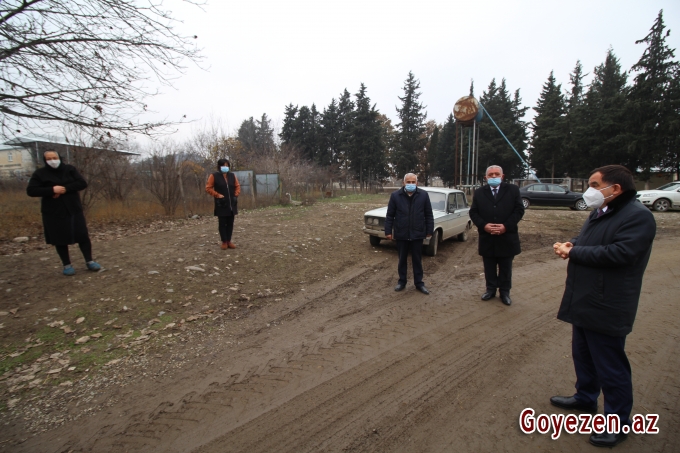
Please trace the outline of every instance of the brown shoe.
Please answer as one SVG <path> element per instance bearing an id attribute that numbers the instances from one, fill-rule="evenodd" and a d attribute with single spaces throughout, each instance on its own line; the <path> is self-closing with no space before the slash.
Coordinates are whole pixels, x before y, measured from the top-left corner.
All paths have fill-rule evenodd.
<path id="1" fill-rule="evenodd" d="M 227 243 L 228 248 L 234 249 L 236 248 L 235 244 L 234 244 L 230 241 L 228 242 Z"/>
<path id="2" fill-rule="evenodd" d="M 222 242 L 221 244 L 221 248 L 222 250 L 226 250 L 228 247 L 228 243 L 226 242 Z"/>

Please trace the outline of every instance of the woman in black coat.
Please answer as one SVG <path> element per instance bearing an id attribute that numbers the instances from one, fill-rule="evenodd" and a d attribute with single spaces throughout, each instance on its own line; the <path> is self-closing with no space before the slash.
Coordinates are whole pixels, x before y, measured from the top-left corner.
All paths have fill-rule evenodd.
<path id="1" fill-rule="evenodd" d="M 240 184 L 234 173 L 230 171 L 230 161 L 226 159 L 220 159 L 217 163 L 217 167 L 218 171 L 209 175 L 206 185 L 206 192 L 214 197 L 214 214 L 218 219 L 218 229 L 221 240 L 221 249 L 225 250 L 229 248 L 233 249 L 237 247 L 232 241 L 234 219 L 238 212 L 238 197 L 240 193 Z"/>
<path id="2" fill-rule="evenodd" d="M 69 257 L 68 245 L 77 243 L 85 259 L 87 268 L 92 271 L 99 271 L 102 267 L 92 259 L 92 248 L 80 198 L 78 191 L 87 188 L 87 183 L 78 172 L 75 167 L 61 162 L 60 156 L 54 151 L 46 151 L 43 155 L 45 166 L 35 171 L 28 182 L 27 194 L 32 197 L 41 197 L 41 211 L 46 243 L 55 246 L 64 266 L 63 274 L 68 276 L 76 274 Z"/>

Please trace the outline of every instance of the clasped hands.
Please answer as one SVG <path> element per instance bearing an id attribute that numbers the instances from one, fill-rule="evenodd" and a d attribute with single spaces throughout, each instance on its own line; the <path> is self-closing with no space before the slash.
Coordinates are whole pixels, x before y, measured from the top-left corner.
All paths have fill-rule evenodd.
<path id="1" fill-rule="evenodd" d="M 564 259 L 568 259 L 570 251 L 573 247 L 574 246 L 571 242 L 567 242 L 563 243 L 556 242 L 553 246 L 556 255 L 557 255 Z"/>
<path id="2" fill-rule="evenodd" d="M 497 224 L 489 223 L 484 226 L 484 231 L 491 234 L 492 235 L 500 235 L 505 233 L 506 231 L 506 227 L 502 224 Z"/>
<path id="3" fill-rule="evenodd" d="M 65 194 L 66 192 L 66 188 L 63 186 L 55 185 L 57 186 L 53 186 L 53 191 L 54 193 L 53 198 L 58 198 L 61 194 Z"/>
<path id="4" fill-rule="evenodd" d="M 390 234 L 389 234 L 384 237 L 388 240 L 394 240 L 392 235 Z M 425 237 L 430 238 L 432 237 L 432 235 L 428 235 Z"/>

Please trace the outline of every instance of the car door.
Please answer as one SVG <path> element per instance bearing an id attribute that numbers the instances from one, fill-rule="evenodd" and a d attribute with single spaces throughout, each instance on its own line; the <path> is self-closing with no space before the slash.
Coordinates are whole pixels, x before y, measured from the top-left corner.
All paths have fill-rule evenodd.
<path id="1" fill-rule="evenodd" d="M 546 184 L 534 184 L 527 189 L 530 193 L 530 200 L 532 204 L 537 205 L 545 205 L 548 201 L 549 196 L 550 198 L 550 193 L 547 188 Z"/>
<path id="2" fill-rule="evenodd" d="M 672 205 L 675 208 L 680 208 L 680 184 L 676 184 L 672 191 L 670 192 Z"/>
<path id="3" fill-rule="evenodd" d="M 571 205 L 571 198 L 567 195 L 566 191 L 563 187 L 553 184 L 548 185 L 550 193 L 549 200 L 549 204 L 552 206 L 567 206 Z"/>
<path id="4" fill-rule="evenodd" d="M 453 235 L 454 233 L 456 219 L 456 204 L 455 193 L 447 194 L 446 205 L 446 213 L 447 213 L 442 222 L 442 239 L 447 239 Z"/>
<path id="5" fill-rule="evenodd" d="M 455 193 L 457 203 L 456 216 L 455 218 L 456 222 L 455 226 L 455 230 L 452 235 L 456 235 L 462 233 L 466 229 L 469 219 L 469 208 L 466 197 L 464 193 Z"/>

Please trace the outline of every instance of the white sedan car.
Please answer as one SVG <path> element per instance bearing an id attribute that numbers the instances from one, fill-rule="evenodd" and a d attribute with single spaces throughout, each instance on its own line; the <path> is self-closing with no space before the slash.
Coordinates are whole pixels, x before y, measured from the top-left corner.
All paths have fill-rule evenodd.
<path id="1" fill-rule="evenodd" d="M 651 208 L 656 211 L 664 212 L 670 209 L 680 209 L 680 181 L 674 181 L 653 190 L 643 190 L 637 192 L 637 199 L 646 206 Z"/>
<path id="2" fill-rule="evenodd" d="M 469 215 L 469 208 L 465 194 L 460 190 L 437 187 L 418 187 L 419 190 L 423 190 L 428 193 L 433 210 L 434 224 L 433 236 L 429 239 L 424 239 L 423 250 L 426 255 L 432 256 L 436 255 L 438 244 L 442 241 L 454 237 L 461 241 L 466 241 L 472 225 Z M 371 245 L 376 246 L 380 244 L 381 239 L 385 239 L 384 229 L 387 207 L 383 207 L 366 212 L 364 216 L 364 224 L 363 231 L 368 234 Z"/>

